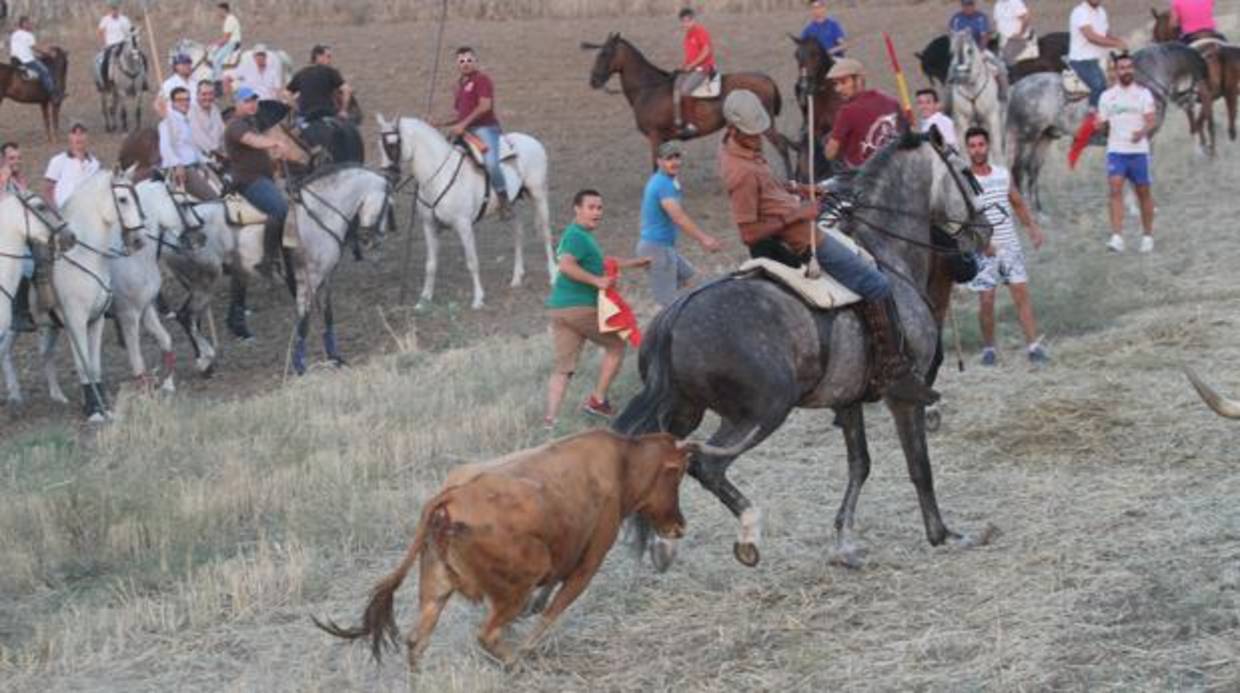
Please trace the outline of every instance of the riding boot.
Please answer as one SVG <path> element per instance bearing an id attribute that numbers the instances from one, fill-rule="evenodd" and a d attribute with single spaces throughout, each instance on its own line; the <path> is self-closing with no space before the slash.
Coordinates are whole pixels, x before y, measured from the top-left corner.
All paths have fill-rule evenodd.
<path id="1" fill-rule="evenodd" d="M 1088 146 L 1097 128 L 1097 115 L 1095 111 L 1090 111 L 1083 120 L 1075 136 L 1068 155 L 1069 168 L 1074 169 L 1082 153 Z"/>
<path id="2" fill-rule="evenodd" d="M 869 385 L 870 395 L 877 397 L 884 396 L 899 400 L 931 405 L 939 399 L 939 394 L 931 388 L 914 372 L 909 358 L 904 350 L 903 337 L 894 299 L 888 298 L 881 301 L 865 301 L 861 307 L 861 313 L 873 340 L 876 362 Z"/>
<path id="3" fill-rule="evenodd" d="M 674 87 L 673 94 L 673 104 L 674 128 L 675 136 L 681 139 L 689 139 L 697 136 L 697 129 L 695 125 L 691 123 L 685 124 L 683 118 L 683 97 L 679 89 Z"/>
<path id="4" fill-rule="evenodd" d="M 36 327 L 29 304 L 30 281 L 23 277 L 20 281 L 14 299 L 11 325 L 13 332 L 34 332 Z"/>
<path id="5" fill-rule="evenodd" d="M 280 221 L 269 219 L 264 226 L 263 237 L 263 256 L 260 262 L 254 268 L 256 272 L 268 279 L 274 280 L 278 277 L 281 266 L 281 249 L 283 230 L 283 225 Z"/>
<path id="6" fill-rule="evenodd" d="M 497 214 L 501 220 L 508 221 L 512 219 L 514 215 L 513 205 L 506 191 L 497 189 L 496 193 L 498 201 Z"/>
<path id="7" fill-rule="evenodd" d="M 51 278 L 46 273 L 36 269 L 32 280 L 36 293 L 41 314 L 52 316 L 55 309 L 58 308 L 58 301 L 53 287 L 51 283 Z M 53 316 L 53 323 L 56 319 Z"/>

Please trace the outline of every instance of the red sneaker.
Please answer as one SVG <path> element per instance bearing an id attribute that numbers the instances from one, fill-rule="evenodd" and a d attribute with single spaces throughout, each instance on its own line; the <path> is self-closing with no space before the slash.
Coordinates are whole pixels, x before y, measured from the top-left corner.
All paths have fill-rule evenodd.
<path id="1" fill-rule="evenodd" d="M 615 413 L 614 409 L 607 400 L 598 401 L 592 394 L 582 407 L 586 413 L 603 418 L 611 418 Z"/>

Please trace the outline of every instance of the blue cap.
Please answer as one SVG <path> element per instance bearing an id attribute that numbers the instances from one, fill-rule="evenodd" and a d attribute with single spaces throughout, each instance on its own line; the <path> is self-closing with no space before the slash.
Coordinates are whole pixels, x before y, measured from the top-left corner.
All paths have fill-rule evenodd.
<path id="1" fill-rule="evenodd" d="M 242 86 L 234 93 L 234 101 L 241 102 L 258 99 L 259 95 L 251 88 L 247 86 Z"/>
<path id="2" fill-rule="evenodd" d="M 172 65 L 185 64 L 191 64 L 194 62 L 188 54 L 180 53 L 173 57 Z"/>

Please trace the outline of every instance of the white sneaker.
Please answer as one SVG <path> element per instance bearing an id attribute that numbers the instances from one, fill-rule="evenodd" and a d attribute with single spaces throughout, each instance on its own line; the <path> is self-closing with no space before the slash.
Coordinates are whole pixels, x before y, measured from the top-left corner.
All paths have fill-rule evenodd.
<path id="1" fill-rule="evenodd" d="M 1117 253 L 1122 253 L 1125 249 L 1125 243 L 1122 236 L 1113 234 L 1107 244 L 1108 249 Z"/>
<path id="2" fill-rule="evenodd" d="M 1152 236 L 1148 235 L 1144 235 L 1141 240 L 1139 251 L 1142 253 L 1151 253 L 1154 249 L 1154 240 Z"/>

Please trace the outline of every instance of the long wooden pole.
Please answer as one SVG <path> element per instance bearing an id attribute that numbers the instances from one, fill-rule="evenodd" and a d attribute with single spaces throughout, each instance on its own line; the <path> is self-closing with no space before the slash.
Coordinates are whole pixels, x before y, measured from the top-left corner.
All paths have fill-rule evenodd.
<path id="1" fill-rule="evenodd" d="M 151 61 L 154 65 L 158 84 L 162 86 L 164 80 L 162 68 L 162 60 L 159 54 L 150 14 L 149 2 L 144 5 L 144 21 L 146 28 L 151 49 Z"/>
<path id="2" fill-rule="evenodd" d="M 807 142 L 809 197 L 811 203 L 817 210 L 817 204 L 815 168 L 815 149 L 816 139 L 814 109 L 814 94 L 810 92 L 807 99 Z M 808 243 L 810 250 L 810 258 L 807 268 L 807 277 L 815 279 L 821 276 L 822 271 L 816 256 L 816 217 L 809 220 L 807 225 Z M 808 68 L 802 67 L 802 74 L 807 90 L 809 90 Z"/>
<path id="3" fill-rule="evenodd" d="M 905 115 L 910 125 L 916 130 L 917 120 L 913 110 L 908 84 L 900 65 L 893 41 L 887 32 L 883 32 L 883 37 L 891 66 L 895 74 L 898 91 Z"/>

